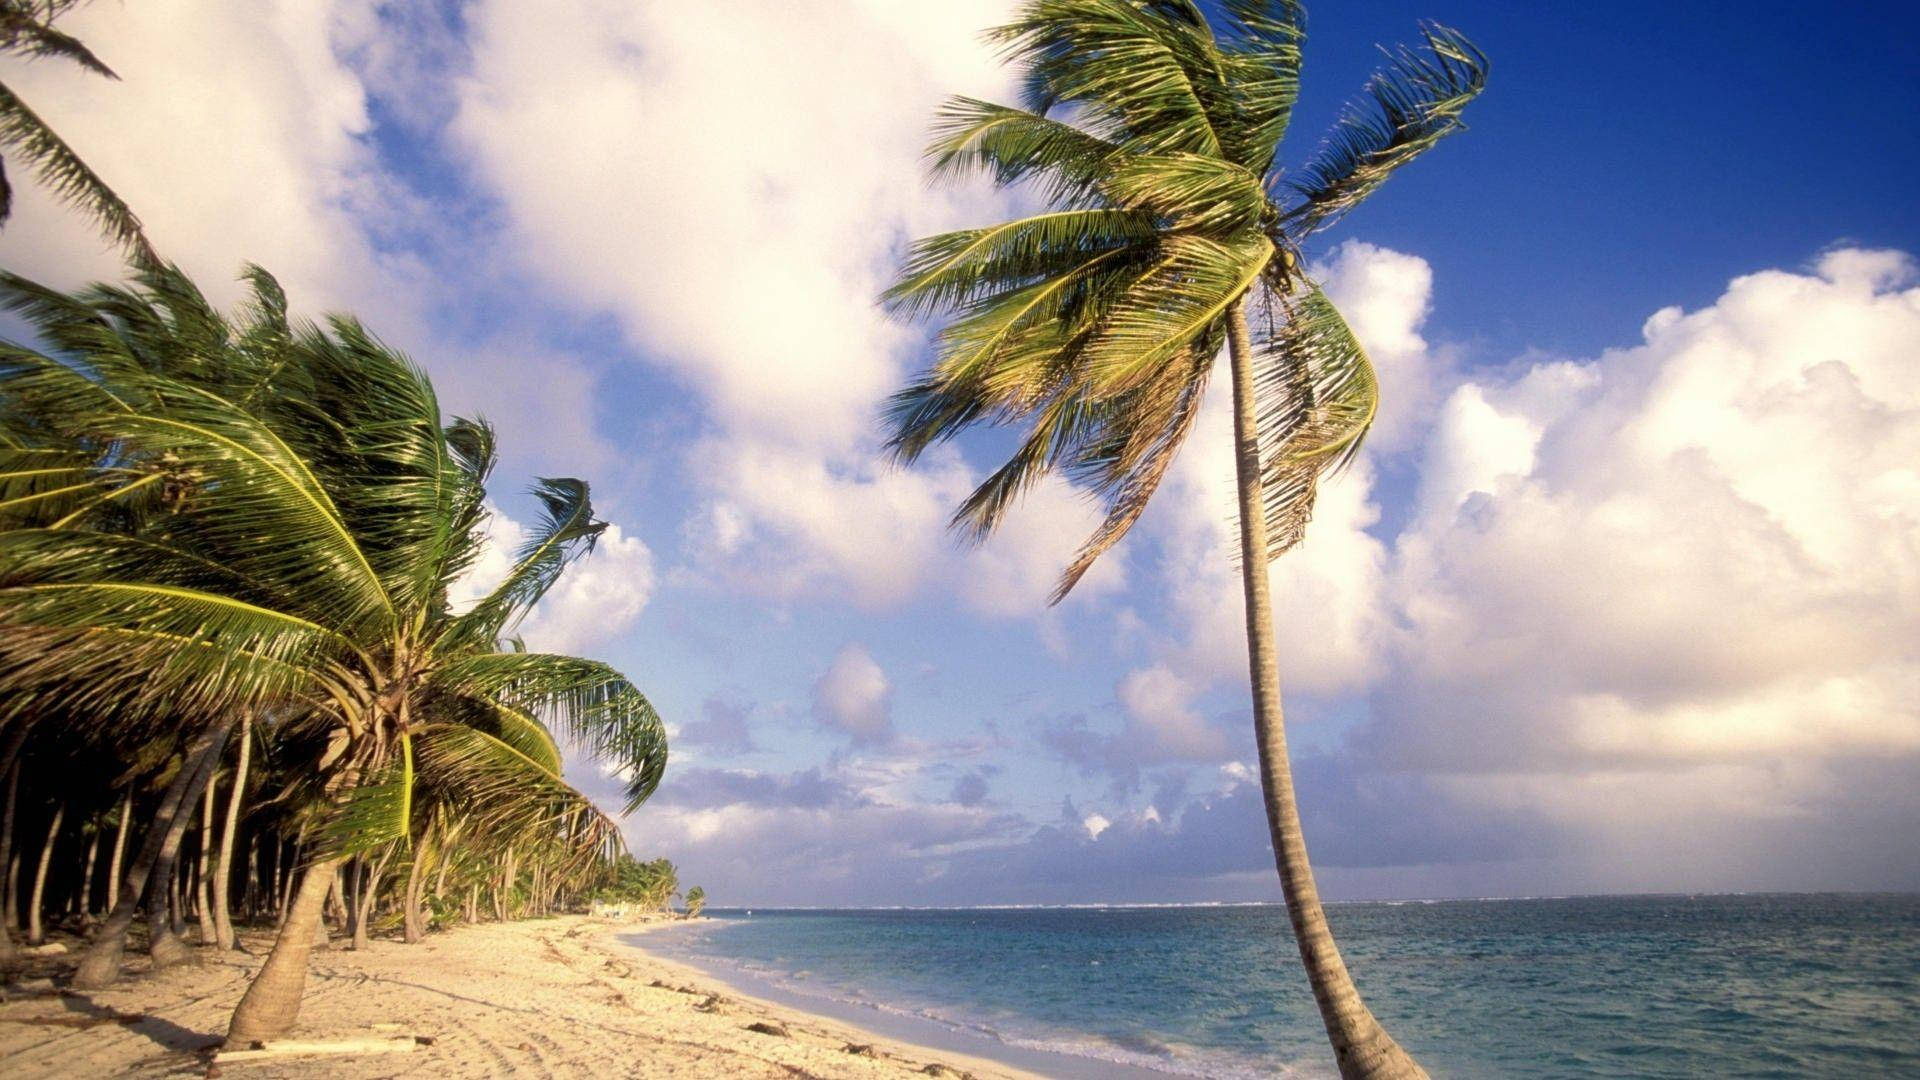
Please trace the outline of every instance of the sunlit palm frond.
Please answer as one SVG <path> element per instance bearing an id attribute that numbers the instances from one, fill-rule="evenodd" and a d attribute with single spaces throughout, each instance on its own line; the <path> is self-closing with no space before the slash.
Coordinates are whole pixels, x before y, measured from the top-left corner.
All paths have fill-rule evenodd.
<path id="1" fill-rule="evenodd" d="M 1275 254 L 1272 244 L 1259 233 L 1247 233 L 1222 241 L 1191 234 L 1174 234 L 1163 241 L 1160 260 L 1128 287 L 1085 350 L 1085 381 L 1095 393 L 1104 396 L 1122 393 L 1147 381 L 1158 367 L 1172 360 L 1213 327 L 1257 280 Z"/>
<path id="2" fill-rule="evenodd" d="M 43 120 L 4 84 L 0 82 L 0 145 L 32 166 L 37 178 L 60 198 L 93 219 L 111 241 L 126 248 L 137 263 L 156 263 L 159 258 L 145 235 L 140 220 L 129 207 Z"/>
<path id="3" fill-rule="evenodd" d="M 1425 48 L 1404 47 L 1388 54 L 1389 64 L 1373 76 L 1359 101 L 1352 103 L 1317 155 L 1289 182 L 1299 201 L 1286 216 L 1297 236 L 1323 229 L 1355 206 L 1398 169 L 1437 144 L 1444 137 L 1465 128 L 1460 116 L 1468 104 L 1484 89 L 1488 67 L 1486 56 L 1461 34 L 1442 25 L 1423 25 Z"/>
<path id="4" fill-rule="evenodd" d="M 1257 355 L 1254 398 L 1262 462 L 1262 498 L 1267 520 L 1268 558 L 1277 557 L 1303 539 L 1321 478 L 1337 471 L 1354 458 L 1378 410 L 1378 382 L 1364 348 L 1330 300 L 1316 286 L 1289 304 L 1288 320 Z"/>

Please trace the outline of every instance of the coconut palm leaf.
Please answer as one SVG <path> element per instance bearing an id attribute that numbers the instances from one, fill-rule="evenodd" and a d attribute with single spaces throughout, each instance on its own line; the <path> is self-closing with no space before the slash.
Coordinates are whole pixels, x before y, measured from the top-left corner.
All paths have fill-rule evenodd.
<path id="1" fill-rule="evenodd" d="M 1387 54 L 1390 62 L 1369 81 L 1361 99 L 1349 105 L 1339 124 L 1315 157 L 1289 183 L 1300 202 L 1288 211 L 1287 219 L 1299 236 L 1323 229 L 1351 210 L 1394 172 L 1438 143 L 1443 137 L 1466 128 L 1460 117 L 1468 104 L 1484 89 L 1488 69 L 1487 58 L 1458 32 L 1436 24 L 1423 25 L 1424 48 L 1403 47 Z"/>
<path id="2" fill-rule="evenodd" d="M 140 220 L 129 207 L 56 133 L 4 83 L 0 83 L 0 146 L 30 162 L 37 178 L 61 199 L 94 220 L 108 238 L 128 250 L 137 263 L 156 263 L 159 257 L 145 235 Z M 0 203 L 0 210 L 11 211 L 11 190 L 9 184 L 5 201 Z"/>

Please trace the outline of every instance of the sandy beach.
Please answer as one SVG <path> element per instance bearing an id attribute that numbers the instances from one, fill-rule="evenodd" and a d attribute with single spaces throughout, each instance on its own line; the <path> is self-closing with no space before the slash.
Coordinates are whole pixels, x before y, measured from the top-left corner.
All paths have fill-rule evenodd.
<path id="1" fill-rule="evenodd" d="M 271 942 L 264 934 L 244 938 L 249 953 L 197 950 L 197 961 L 152 977 L 135 968 L 121 986 L 95 993 L 64 992 L 31 980 L 13 986 L 0 1010 L 0 1073 L 9 1077 L 200 1074 L 227 1077 L 551 1076 L 742 1077 L 827 1077 L 974 1076 L 982 1080 L 1031 1076 L 1005 1066 L 874 1036 L 850 1025 L 746 996 L 707 975 L 614 941 L 648 925 L 570 916 L 460 927 L 412 946 L 382 939 L 363 952 L 335 946 L 316 955 L 295 1040 L 410 1044 L 411 1050 L 214 1060 L 230 1011 Z"/>

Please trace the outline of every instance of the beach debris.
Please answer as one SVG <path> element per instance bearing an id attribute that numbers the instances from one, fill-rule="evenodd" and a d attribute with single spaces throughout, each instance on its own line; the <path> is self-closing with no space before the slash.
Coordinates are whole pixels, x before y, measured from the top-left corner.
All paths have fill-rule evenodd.
<path id="1" fill-rule="evenodd" d="M 65 943 L 56 941 L 36 946 L 29 946 L 23 950 L 27 955 L 38 956 L 58 955 L 69 953 L 69 948 Z"/>
<path id="2" fill-rule="evenodd" d="M 791 1037 L 788 1030 L 782 1023 L 766 1021 L 757 1021 L 746 1026 L 746 1030 L 783 1038 Z"/>
<path id="3" fill-rule="evenodd" d="M 710 994 L 702 1001 L 692 1006 L 695 1010 L 707 1013 L 717 1012 L 726 1001 L 724 997 L 718 994 Z"/>
<path id="4" fill-rule="evenodd" d="M 956 1069 L 938 1062 L 932 1062 L 923 1067 L 919 1072 L 936 1077 L 952 1077 L 958 1080 L 975 1080 L 973 1074 Z"/>
<path id="5" fill-rule="evenodd" d="M 626 978 L 631 977 L 632 972 L 630 967 L 616 959 L 608 958 L 603 965 L 604 970 L 611 972 L 616 978 Z"/>
<path id="6" fill-rule="evenodd" d="M 356 1038 L 333 1040 L 271 1040 L 254 1043 L 247 1049 L 222 1050 L 215 1055 L 214 1064 L 262 1060 L 280 1057 L 412 1052 L 423 1046 L 433 1045 L 432 1037 L 408 1035 Z"/>
<path id="7" fill-rule="evenodd" d="M 874 1058 L 878 1056 L 876 1049 L 872 1044 L 860 1044 L 848 1043 L 843 1046 L 843 1052 L 853 1055 L 870 1058 Z"/>

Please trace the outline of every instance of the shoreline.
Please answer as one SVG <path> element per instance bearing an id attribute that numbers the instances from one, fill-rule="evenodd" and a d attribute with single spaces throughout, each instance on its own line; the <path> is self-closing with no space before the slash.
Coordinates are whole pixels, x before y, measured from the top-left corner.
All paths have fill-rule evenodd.
<path id="1" fill-rule="evenodd" d="M 852 1026 L 874 1038 L 984 1062 L 991 1068 L 1062 1080 L 1183 1080 L 1191 1074 L 1149 1068 L 1106 1057 L 1011 1042 L 993 1032 L 925 1014 L 876 997 L 855 1001 L 789 986 L 745 968 L 679 956 L 664 956 L 649 945 L 655 940 L 698 927 L 703 921 L 662 920 L 605 935 L 612 946 L 642 953 L 653 961 L 731 988 L 737 997 L 758 1002 L 770 1010 L 802 1012 L 820 1021 Z"/>
<path id="2" fill-rule="evenodd" d="M 315 952 L 295 1040 L 376 1040 L 410 1035 L 430 1040 L 403 1053 L 383 1052 L 219 1062 L 222 1077 L 442 1077 L 646 1075 L 652 1077 L 842 1077 L 971 1076 L 981 1080 L 1037 1080 L 1038 1074 L 978 1056 L 920 1045 L 842 1019 L 742 992 L 727 979 L 654 954 L 630 940 L 678 921 L 631 922 L 571 915 L 457 927 L 414 945 L 378 939 L 364 952 L 335 947 Z M 269 934 L 246 933 L 246 953 L 196 949 L 194 961 L 148 975 L 135 957 L 123 982 L 100 992 L 11 988 L 0 1008 L 0 1072 L 12 1077 L 205 1073 L 232 1009 L 271 943 Z"/>

